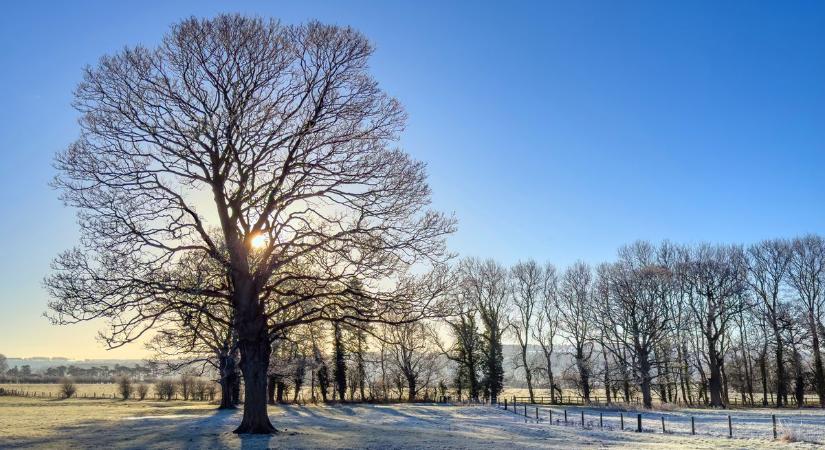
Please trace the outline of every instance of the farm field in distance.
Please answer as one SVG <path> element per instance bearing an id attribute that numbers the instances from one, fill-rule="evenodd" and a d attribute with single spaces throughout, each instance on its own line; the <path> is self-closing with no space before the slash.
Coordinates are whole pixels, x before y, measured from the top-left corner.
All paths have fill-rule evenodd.
<path id="1" fill-rule="evenodd" d="M 54 398 L 59 395 L 61 384 L 45 383 L 0 383 L 0 389 L 14 390 L 34 393 L 38 396 L 47 395 L 51 394 Z M 78 398 L 85 395 L 88 397 L 99 396 L 111 397 L 112 395 L 117 396 L 117 385 L 114 383 L 76 383 L 77 393 Z M 154 388 L 150 386 L 150 393 L 154 393 Z"/>
<path id="2" fill-rule="evenodd" d="M 596 410 L 586 410 L 586 429 L 582 429 L 578 420 L 581 409 L 568 408 L 571 423 L 567 426 L 540 422 L 491 406 L 450 406 L 427 404 L 270 406 L 270 418 L 281 432 L 271 436 L 244 436 L 239 438 L 231 432 L 240 419 L 241 411 L 216 411 L 214 405 L 205 402 L 37 399 L 6 396 L 0 398 L 0 448 L 64 448 L 68 447 L 139 448 L 409 448 L 646 448 L 818 448 L 825 433 L 825 410 L 733 410 L 735 435 L 732 440 L 726 436 L 726 411 L 691 410 L 645 414 L 644 433 L 619 430 L 615 414 L 605 412 L 605 429 L 599 430 Z M 770 439 L 770 415 L 773 411 L 780 416 L 780 440 Z M 669 434 L 663 434 L 657 428 L 660 414 L 668 416 Z M 697 435 L 690 436 L 688 415 L 696 415 Z M 782 437 L 789 432 L 799 441 L 789 442 Z"/>

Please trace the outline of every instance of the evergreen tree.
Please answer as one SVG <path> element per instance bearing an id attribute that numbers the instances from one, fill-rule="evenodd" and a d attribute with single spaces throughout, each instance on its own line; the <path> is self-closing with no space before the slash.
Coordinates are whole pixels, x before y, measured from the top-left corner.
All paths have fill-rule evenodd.
<path id="1" fill-rule="evenodd" d="M 334 352 L 335 364 L 333 370 L 333 374 L 335 381 L 335 385 L 339 400 L 343 401 L 345 398 L 347 384 L 346 375 L 346 353 L 343 340 L 343 331 L 340 322 L 336 321 L 334 323 Z"/>

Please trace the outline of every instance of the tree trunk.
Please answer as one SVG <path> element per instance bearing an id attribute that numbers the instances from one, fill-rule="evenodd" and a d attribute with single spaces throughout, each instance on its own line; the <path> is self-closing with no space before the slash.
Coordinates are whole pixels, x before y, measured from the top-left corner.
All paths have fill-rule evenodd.
<path id="1" fill-rule="evenodd" d="M 408 398 L 410 402 L 413 402 L 416 398 L 417 392 L 417 388 L 416 384 L 417 384 L 415 377 L 407 377 L 408 387 Z"/>
<path id="2" fill-rule="evenodd" d="M 730 404 L 729 393 L 729 382 L 725 367 L 724 361 L 721 361 L 719 366 L 722 377 L 723 387 L 722 391 L 723 397 L 723 402 L 726 406 Z"/>
<path id="3" fill-rule="evenodd" d="M 773 324 L 774 332 L 776 343 L 775 353 L 776 363 L 777 400 L 776 407 L 784 407 L 783 400 L 787 398 L 787 380 L 784 363 L 783 346 L 780 331 L 777 323 Z"/>
<path id="4" fill-rule="evenodd" d="M 236 404 L 233 400 L 233 387 L 236 375 L 237 377 L 234 357 L 224 355 L 219 357 L 219 365 L 220 379 L 219 383 L 221 390 L 221 402 L 218 409 L 236 409 Z"/>
<path id="5" fill-rule="evenodd" d="M 630 383 L 626 370 L 624 373 L 622 388 L 623 388 L 623 394 L 625 404 L 630 402 Z"/>
<path id="6" fill-rule="evenodd" d="M 365 381 L 366 375 L 364 366 L 363 355 L 359 353 L 358 370 L 358 384 L 360 399 L 362 402 L 366 400 L 365 386 L 366 382 Z"/>
<path id="7" fill-rule="evenodd" d="M 343 339 L 343 332 L 339 321 L 334 321 L 334 357 L 335 363 L 333 369 L 333 373 L 335 385 L 334 393 L 338 395 L 339 401 L 343 402 L 345 399 L 345 395 L 347 387 L 345 353 Z"/>
<path id="8" fill-rule="evenodd" d="M 651 382 L 650 371 L 650 365 L 647 351 L 641 350 L 637 350 L 639 361 L 639 368 L 641 381 L 640 386 L 642 391 L 643 401 L 643 406 L 646 408 L 652 408 Z"/>
<path id="9" fill-rule="evenodd" d="M 270 406 L 275 404 L 275 392 L 278 378 L 274 375 L 269 375 L 267 385 L 267 402 Z"/>
<path id="10" fill-rule="evenodd" d="M 584 400 L 585 403 L 590 403 L 590 385 L 589 370 L 586 366 L 586 363 L 584 359 L 583 349 L 579 348 L 577 351 L 576 358 Z"/>
<path id="11" fill-rule="evenodd" d="M 271 349 L 266 334 L 262 332 L 255 340 L 241 338 L 239 345 L 241 356 L 241 368 L 244 379 L 244 412 L 241 425 L 233 432 L 237 433 L 260 434 L 271 434 L 277 431 L 268 418 L 266 401 L 267 393 L 267 371 L 269 363 L 269 358 Z"/>
<path id="12" fill-rule="evenodd" d="M 768 406 L 768 379 L 766 357 L 766 352 L 762 352 L 759 357 L 759 362 L 760 372 L 762 384 L 762 406 Z"/>
<path id="13" fill-rule="evenodd" d="M 552 366 L 552 352 L 549 352 L 545 349 L 543 344 L 542 344 L 544 351 L 546 361 L 548 377 L 549 385 L 551 400 L 551 404 L 555 404 L 556 400 L 555 398 L 554 385 L 554 376 Z"/>
<path id="14" fill-rule="evenodd" d="M 812 339 L 812 345 L 814 360 L 814 380 L 819 401 L 821 408 L 825 408 L 825 368 L 823 368 L 823 364 L 820 346 L 820 342 L 815 319 L 811 311 L 809 319 Z"/>
<path id="15" fill-rule="evenodd" d="M 714 341 L 709 340 L 708 345 L 709 358 L 708 359 L 710 375 L 708 382 L 708 388 L 710 395 L 710 407 L 725 407 L 722 397 L 722 377 L 720 363 Z"/>
<path id="16" fill-rule="evenodd" d="M 530 401 L 530 403 L 534 403 L 534 394 L 532 382 L 532 374 L 530 368 L 528 364 L 527 353 L 527 349 L 526 345 L 523 345 L 521 355 L 525 373 L 525 377 L 528 389 L 528 393 Z"/>
<path id="17" fill-rule="evenodd" d="M 606 400 L 606 404 L 611 405 L 610 382 L 610 370 L 608 357 L 606 348 L 602 344 L 602 354 L 604 362 L 604 385 Z"/>
<path id="18" fill-rule="evenodd" d="M 469 392 L 469 396 L 471 400 L 478 401 L 479 397 L 479 393 L 480 389 L 476 371 L 477 363 L 475 359 L 471 357 L 469 360 L 470 364 L 469 364 L 467 369 L 468 375 L 467 373 Z"/>

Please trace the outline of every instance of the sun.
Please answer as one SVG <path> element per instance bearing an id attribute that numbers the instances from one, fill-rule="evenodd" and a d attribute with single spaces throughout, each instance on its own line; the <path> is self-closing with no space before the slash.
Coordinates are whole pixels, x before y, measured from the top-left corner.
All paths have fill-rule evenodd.
<path id="1" fill-rule="evenodd" d="M 268 240 L 267 236 L 260 234 L 255 234 L 250 241 L 251 247 L 255 249 L 260 249 L 264 248 L 267 244 Z"/>

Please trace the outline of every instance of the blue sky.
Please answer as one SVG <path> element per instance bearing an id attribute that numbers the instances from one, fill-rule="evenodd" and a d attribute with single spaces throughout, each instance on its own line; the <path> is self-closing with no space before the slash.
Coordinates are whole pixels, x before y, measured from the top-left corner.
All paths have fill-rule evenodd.
<path id="1" fill-rule="evenodd" d="M 126 45 L 157 43 L 170 24 L 186 16 L 208 16 L 223 12 L 255 14 L 294 23 L 312 19 L 357 27 L 377 45 L 371 69 L 385 90 L 400 99 L 411 116 L 401 145 L 416 158 L 427 161 L 436 208 L 457 214 L 460 230 L 450 241 L 451 248 L 462 255 L 493 256 L 508 264 L 529 257 L 563 266 L 579 258 L 593 263 L 612 258 L 618 245 L 637 239 L 747 243 L 764 238 L 822 231 L 825 225 L 825 2 L 505 2 L 267 2 L 175 1 L 47 3 L 33 2 L 6 3 L 0 16 L 0 148 L 3 153 L 0 168 L 0 351 L 8 355 L 131 356 L 143 354 L 139 347 L 106 353 L 93 339 L 100 324 L 53 328 L 41 315 L 48 301 L 40 285 L 53 255 L 74 244 L 77 234 L 73 212 L 64 208 L 47 184 L 52 175 L 51 156 L 77 137 L 76 115 L 69 104 L 82 67 Z"/>

